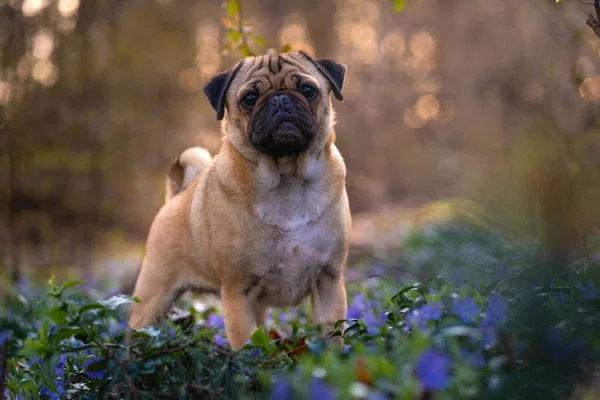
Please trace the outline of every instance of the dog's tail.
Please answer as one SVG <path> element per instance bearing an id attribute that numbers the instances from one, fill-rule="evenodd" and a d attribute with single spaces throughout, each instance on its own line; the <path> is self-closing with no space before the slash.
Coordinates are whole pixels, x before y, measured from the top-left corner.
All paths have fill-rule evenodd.
<path id="1" fill-rule="evenodd" d="M 197 175 L 211 163 L 212 157 L 206 149 L 199 147 L 192 147 L 185 150 L 175 159 L 168 172 L 166 186 L 166 195 L 165 202 L 169 200 L 178 193 L 188 186 L 193 179 Z"/>

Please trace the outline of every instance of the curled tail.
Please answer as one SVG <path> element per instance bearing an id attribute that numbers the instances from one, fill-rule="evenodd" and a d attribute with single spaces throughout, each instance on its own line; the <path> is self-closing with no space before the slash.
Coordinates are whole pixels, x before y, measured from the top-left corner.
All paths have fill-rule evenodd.
<path id="1" fill-rule="evenodd" d="M 212 157 L 206 149 L 199 147 L 192 147 L 185 150 L 175 159 L 168 172 L 166 186 L 166 195 L 165 202 L 187 187 L 194 178 L 197 175 L 211 163 Z"/>

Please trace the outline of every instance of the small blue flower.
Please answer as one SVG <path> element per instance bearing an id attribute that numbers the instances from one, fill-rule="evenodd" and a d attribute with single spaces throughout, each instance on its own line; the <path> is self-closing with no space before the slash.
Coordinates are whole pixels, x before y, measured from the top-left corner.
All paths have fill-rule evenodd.
<path id="1" fill-rule="evenodd" d="M 379 312 L 377 315 L 371 311 L 368 311 L 363 313 L 367 327 L 368 334 L 374 335 L 378 333 L 380 328 L 382 327 L 383 323 L 382 321 L 387 321 L 387 316 L 385 312 Z"/>
<path id="2" fill-rule="evenodd" d="M 420 308 L 420 312 L 423 317 L 428 320 L 438 320 L 442 317 L 443 305 L 438 302 L 433 302 L 424 305 Z"/>
<path id="3" fill-rule="evenodd" d="M 587 280 L 585 286 L 580 283 L 576 284 L 576 288 L 580 291 L 584 300 L 592 300 L 598 298 L 598 288 L 596 288 L 594 284 L 591 280 Z"/>
<path id="4" fill-rule="evenodd" d="M 328 386 L 327 386 L 322 378 L 318 378 L 314 377 L 311 381 L 310 386 L 310 394 L 308 398 L 312 399 L 327 400 L 335 398 L 335 394 L 333 390 Z"/>
<path id="5" fill-rule="evenodd" d="M 106 369 L 102 369 L 93 371 L 87 371 L 88 366 L 93 363 L 100 362 L 104 360 L 104 358 L 100 357 L 93 357 L 95 358 L 90 358 L 85 361 L 83 365 L 83 369 L 86 370 L 86 373 L 90 379 L 102 379 L 106 374 Z"/>
<path id="6" fill-rule="evenodd" d="M 390 396 L 384 393 L 380 392 L 371 392 L 368 396 L 366 400 L 390 400 Z"/>
<path id="7" fill-rule="evenodd" d="M 293 397 L 293 392 L 292 388 L 290 384 L 284 376 L 278 376 L 271 390 L 271 394 L 269 398 L 272 400 L 289 399 Z"/>
<path id="8" fill-rule="evenodd" d="M 348 305 L 347 310 L 346 319 L 360 319 L 364 311 L 371 311 L 374 309 L 381 309 L 379 301 L 366 299 L 364 293 L 359 293 L 354 296 L 352 303 Z"/>
<path id="9" fill-rule="evenodd" d="M 481 322 L 479 326 L 482 331 L 483 335 L 483 339 L 482 344 L 484 348 L 494 347 L 498 341 L 497 327 L 487 319 Z"/>
<path id="10" fill-rule="evenodd" d="M 419 380 L 427 389 L 435 391 L 442 390 L 449 386 L 450 378 L 449 371 L 451 363 L 448 357 L 444 353 L 431 349 L 425 351 L 418 360 L 416 364 L 416 372 Z"/>
<path id="11" fill-rule="evenodd" d="M 452 311 L 458 315 L 464 323 L 469 324 L 474 322 L 480 311 L 479 306 L 475 302 L 472 297 L 466 296 L 462 301 L 456 298 Z"/>
<path id="12" fill-rule="evenodd" d="M 506 301 L 503 297 L 498 294 L 493 293 L 489 296 L 489 300 L 488 305 L 486 310 L 487 318 L 494 322 L 503 322 L 507 320 L 507 311 L 508 305 Z"/>
<path id="13" fill-rule="evenodd" d="M 49 399 L 52 400 L 59 400 L 61 396 L 61 395 L 64 391 L 64 389 L 58 385 L 57 386 L 57 392 L 53 392 L 45 385 L 43 383 L 40 389 L 40 395 L 45 396 Z"/>
<path id="14" fill-rule="evenodd" d="M 222 336 L 218 334 L 215 334 L 214 336 L 214 340 L 217 345 L 222 346 L 226 345 L 228 343 L 227 339 Z"/>
<path id="15" fill-rule="evenodd" d="M 255 357 L 259 357 L 257 356 L 259 355 L 261 351 L 259 347 L 256 347 L 252 349 L 250 355 L 251 353 L 251 356 L 255 358 Z"/>
<path id="16" fill-rule="evenodd" d="M 476 367 L 484 367 L 485 365 L 485 360 L 483 355 L 480 351 L 476 350 L 477 351 L 470 352 L 466 351 L 462 351 L 462 358 L 469 364 Z"/>
<path id="17" fill-rule="evenodd" d="M 349 305 L 347 308 L 346 320 L 347 319 L 349 320 L 354 319 L 359 319 L 361 316 L 361 311 L 357 306 L 353 305 Z"/>
<path id="18" fill-rule="evenodd" d="M 64 368 L 67 362 L 67 360 L 65 354 L 61 354 L 61 355 L 57 364 L 55 367 L 55 372 L 58 378 L 62 379 L 64 374 Z"/>
<path id="19" fill-rule="evenodd" d="M 222 315 L 215 313 L 211 313 L 208 318 L 207 322 L 209 327 L 216 329 L 223 329 L 225 328 L 224 319 Z"/>
<path id="20" fill-rule="evenodd" d="M 279 313 L 278 315 L 280 322 L 285 323 L 286 323 L 297 318 L 297 313 L 294 309 L 290 310 L 287 313 L 283 312 Z"/>
<path id="21" fill-rule="evenodd" d="M 427 327 L 427 322 L 431 320 L 438 320 L 441 318 L 443 310 L 443 305 L 438 302 L 435 302 L 426 304 L 420 308 L 411 311 L 407 317 L 408 322 L 414 330 L 416 328 L 423 329 Z"/>
<path id="22" fill-rule="evenodd" d="M 7 331 L 5 331 L 0 333 L 0 346 L 2 346 L 8 341 L 9 337 L 9 332 Z"/>

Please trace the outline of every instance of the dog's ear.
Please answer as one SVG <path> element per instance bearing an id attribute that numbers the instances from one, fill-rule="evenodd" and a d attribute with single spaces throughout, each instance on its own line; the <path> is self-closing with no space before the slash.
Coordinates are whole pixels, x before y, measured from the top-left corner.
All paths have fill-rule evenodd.
<path id="1" fill-rule="evenodd" d="M 241 67 L 242 61 L 233 68 L 227 71 L 218 74 L 212 78 L 204 85 L 203 90 L 205 94 L 208 98 L 211 105 L 216 111 L 218 120 L 223 120 L 225 109 L 225 97 L 227 89 Z"/>
<path id="2" fill-rule="evenodd" d="M 302 51 L 298 52 L 315 65 L 319 70 L 328 80 L 331 86 L 332 91 L 337 100 L 343 101 L 342 89 L 346 70 L 346 66 L 337 62 L 332 59 L 320 59 L 314 60 L 309 55 Z"/>

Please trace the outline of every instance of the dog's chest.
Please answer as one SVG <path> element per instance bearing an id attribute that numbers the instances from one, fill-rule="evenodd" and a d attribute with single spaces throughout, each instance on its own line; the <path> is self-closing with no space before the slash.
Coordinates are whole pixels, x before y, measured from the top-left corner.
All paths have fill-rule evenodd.
<path id="1" fill-rule="evenodd" d="M 309 293 L 312 281 L 316 281 L 334 253 L 337 240 L 332 231 L 331 223 L 324 211 L 328 205 L 325 197 L 309 184 L 298 182 L 289 182 L 271 193 L 256 203 L 255 213 L 263 228 L 263 233 L 261 265 L 257 266 L 260 270 L 257 275 L 261 277 L 256 286 L 256 295 L 270 305 L 283 306 L 297 304 Z"/>

